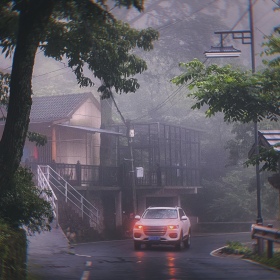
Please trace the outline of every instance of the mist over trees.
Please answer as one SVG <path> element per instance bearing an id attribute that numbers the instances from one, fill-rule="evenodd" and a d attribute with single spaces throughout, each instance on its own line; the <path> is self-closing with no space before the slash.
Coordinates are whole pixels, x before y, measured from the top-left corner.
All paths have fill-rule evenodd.
<path id="1" fill-rule="evenodd" d="M 205 119 L 204 110 L 191 110 L 195 102 L 188 94 L 189 92 L 184 84 L 176 87 L 169 82 L 171 78 L 180 74 L 179 62 L 186 62 L 198 58 L 208 66 L 214 63 L 224 65 L 229 64 L 245 71 L 251 69 L 250 50 L 249 46 L 240 46 L 237 41 L 227 40 L 228 45 L 233 45 L 242 50 L 242 59 L 227 58 L 223 59 L 205 60 L 203 53 L 213 45 L 218 44 L 212 31 L 248 29 L 247 1 L 203 1 L 203 5 L 197 1 L 184 1 L 184 5 L 179 1 L 152 1 L 144 13 L 135 18 L 127 15 L 124 11 L 115 14 L 135 25 L 143 26 L 149 24 L 159 31 L 160 36 L 153 52 L 144 55 L 148 65 L 148 71 L 142 74 L 140 78 L 140 88 L 135 94 L 117 96 L 116 100 L 124 116 L 136 122 L 155 121 L 164 122 L 202 129 L 202 148 L 201 152 L 202 162 L 203 189 L 200 190 L 198 195 L 186 197 L 184 207 L 189 211 L 205 220 L 226 221 L 235 220 L 254 220 L 256 215 L 256 196 L 255 171 L 253 167 L 245 168 L 244 164 L 248 158 L 248 153 L 254 142 L 253 123 L 244 124 L 240 123 L 233 124 L 224 121 L 222 112 Z M 261 175 L 263 214 L 264 218 L 276 218 L 277 208 L 277 191 L 268 184 L 266 179 L 267 175 L 264 171 Z M 265 39 L 264 33 L 258 32 L 256 36 L 256 52 L 257 70 L 265 67 L 261 62 L 261 46 Z M 263 20 L 264 6 L 264 1 L 254 6 L 256 26 Z M 263 121 L 259 125 L 259 129 L 268 129 L 279 128 L 278 123 Z M 270 26 L 265 32 L 271 32 L 278 21 L 274 21 L 274 26 Z M 271 5 L 270 16 L 274 13 Z M 223 210 L 219 209 L 219 205 L 224 206 Z M 225 215 L 218 215 L 221 211 Z"/>
<path id="2" fill-rule="evenodd" d="M 7 113 L 3 134 L 0 143 L 0 207 L 4 208 L 5 202 L 9 197 L 14 197 L 16 192 L 14 181 L 15 175 L 19 167 L 28 130 L 32 100 L 32 75 L 38 48 L 47 57 L 51 57 L 60 62 L 66 57 L 68 67 L 72 69 L 77 82 L 81 87 L 94 86 L 93 78 L 88 76 L 84 72 L 84 68 L 88 68 L 92 72 L 92 76 L 102 81 L 98 88 L 102 98 L 110 98 L 111 87 L 118 93 L 135 92 L 139 86 L 138 81 L 134 77 L 137 73 L 141 73 L 147 69 L 146 61 L 131 52 L 135 48 L 139 48 L 145 51 L 153 50 L 153 43 L 158 37 L 158 32 L 150 28 L 140 30 L 132 29 L 129 25 L 118 20 L 111 14 L 105 0 L 96 2 L 84 0 L 61 1 L 43 0 L 20 1 L 16 0 L 6 0 L 0 2 L 0 46 L 5 57 L 11 56 L 13 62 L 9 85 L 9 97 Z M 125 2 L 114 1 L 116 6 L 129 8 L 134 7 L 140 12 L 144 9 L 143 0 Z M 6 212 L 0 218 L 11 224 L 10 217 L 11 212 Z M 5 78 L 3 74 L 1 86 L 5 97 Z"/>
<path id="3" fill-rule="evenodd" d="M 129 50 L 132 54 L 146 61 L 148 69 L 135 77 L 141 87 L 134 92 L 123 93 L 119 95 L 114 94 L 117 103 L 125 118 L 135 122 L 158 121 L 202 129 L 202 162 L 203 188 L 195 198 L 185 204 L 186 211 L 191 206 L 194 215 L 205 215 L 205 210 L 215 209 L 216 199 L 223 196 L 227 200 L 223 193 L 233 191 L 239 192 L 238 188 L 231 188 L 225 183 L 238 174 L 242 177 L 242 184 L 239 179 L 235 182 L 243 189 L 248 189 L 253 205 L 255 197 L 253 185 L 254 173 L 248 169 L 244 169 L 243 164 L 247 157 L 247 153 L 253 142 L 253 126 L 241 124 L 232 125 L 224 122 L 222 113 L 212 118 L 205 118 L 203 111 L 190 109 L 195 100 L 187 96 L 187 90 L 185 86 L 178 87 L 170 83 L 170 79 L 180 74 L 182 70 L 177 66 L 181 62 L 186 62 L 196 58 L 204 61 L 204 53 L 210 46 L 219 44 L 219 38 L 213 34 L 215 30 L 248 29 L 247 8 L 247 1 L 241 0 L 232 1 L 222 0 L 206 0 L 202 1 L 184 0 L 155 0 L 145 1 L 145 9 L 141 14 L 135 9 L 114 8 L 114 1 L 107 1 L 111 12 L 117 19 L 128 23 L 137 30 L 153 27 L 159 34 L 159 40 L 153 43 L 154 48 L 152 52 L 144 52 L 139 49 Z M 76 78 L 65 59 L 58 62 L 56 68 L 51 68 L 53 60 L 44 58 L 43 52 L 36 55 L 35 71 L 32 81 L 34 94 L 64 94 L 85 90 L 75 87 Z M 264 0 L 257 2 L 254 8 L 256 27 L 256 52 L 257 68 L 262 66 L 260 56 L 262 42 L 276 24 L 272 9 L 274 4 L 269 1 Z M 227 43 L 242 50 L 242 57 L 238 59 L 217 59 L 205 61 L 206 66 L 212 63 L 237 65 L 246 69 L 250 69 L 250 59 L 248 46 L 242 46 L 237 42 L 228 38 Z M 84 72 L 97 85 L 86 90 L 96 92 L 101 83 L 85 67 Z M 260 124 L 260 128 L 272 128 L 276 125 L 268 122 Z M 120 121 L 119 115 L 115 112 L 114 121 Z M 215 219 L 214 211 L 207 219 Z M 65 72 L 62 76 L 60 71 L 51 73 L 60 69 Z M 195 205 L 201 205 L 202 209 L 196 209 Z M 251 211 L 252 219 L 255 213 Z"/>

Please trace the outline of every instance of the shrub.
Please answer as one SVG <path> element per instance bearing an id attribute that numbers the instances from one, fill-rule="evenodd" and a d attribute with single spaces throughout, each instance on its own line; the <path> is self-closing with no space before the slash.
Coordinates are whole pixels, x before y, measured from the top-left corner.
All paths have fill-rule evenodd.
<path id="1" fill-rule="evenodd" d="M 23 167 L 19 167 L 11 183 L 0 196 L 0 219 L 4 221 L 13 228 L 18 228 L 24 226 L 31 232 L 39 232 L 43 230 L 50 230 L 50 224 L 53 219 L 53 212 L 50 203 L 44 200 L 41 196 L 41 192 L 35 185 L 33 179 L 33 175 L 30 169 Z"/>
<path id="2" fill-rule="evenodd" d="M 6 224 L 0 221 L 0 280 L 15 280 L 26 279 L 26 255 L 27 251 L 26 240 L 26 235 L 24 230 L 20 229 L 13 229 Z"/>
<path id="3" fill-rule="evenodd" d="M 226 244 L 227 246 L 223 248 L 222 249 L 222 253 L 233 254 L 241 254 L 241 255 L 245 254 L 249 254 L 251 251 L 248 247 L 237 241 L 228 241 Z"/>

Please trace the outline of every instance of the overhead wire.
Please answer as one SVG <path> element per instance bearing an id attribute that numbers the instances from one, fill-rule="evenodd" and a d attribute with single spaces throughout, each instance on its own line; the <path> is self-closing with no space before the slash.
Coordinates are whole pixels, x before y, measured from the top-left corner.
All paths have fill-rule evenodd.
<path id="1" fill-rule="evenodd" d="M 169 101 L 175 98 L 179 92 L 183 87 L 180 87 L 179 90 L 177 90 L 167 97 L 164 101 L 159 104 L 153 109 L 153 113 L 159 110 L 169 102 L 167 101 Z M 238 20 L 233 26 L 230 30 L 232 31 L 244 18 L 248 13 L 248 10 L 246 10 L 241 16 Z M 149 114 L 145 114 L 135 119 L 136 120 L 138 120 L 146 117 L 150 115 Z M 164 110 L 170 110 L 174 105 L 175 104 L 171 104 L 171 106 Z M 254 5 L 255 5 L 257 1 L 258 0 L 256 0 L 251 4 Z M 207 57 L 203 63 L 204 64 L 207 62 L 208 58 Z M 227 37 L 226 35 L 225 38 Z"/>
<path id="2" fill-rule="evenodd" d="M 163 107 L 171 98 L 175 97 L 178 93 L 178 92 L 176 89 L 175 92 L 171 94 L 171 95 L 166 98 L 168 99 L 166 99 L 156 107 L 155 108 L 154 110 L 153 108 L 153 112 L 157 111 Z M 234 24 L 231 30 L 232 30 L 238 25 L 248 12 L 247 9 L 241 16 L 238 21 Z M 207 57 L 203 63 L 204 65 L 205 63 L 208 59 Z M 146 114 L 142 117 L 146 117 L 148 115 Z M 138 120 L 142 118 L 140 117 L 138 118 L 136 119 Z M 168 27 L 172 24 L 165 26 Z M 254 4 L 255 4 L 257 0 L 255 0 Z M 217 1 L 212 1 L 212 3 L 213 3 Z M 199 11 L 203 10 L 203 8 L 199 10 Z M 181 20 L 177 22 L 183 21 Z M 180 90 L 182 88 L 181 86 Z"/>
<path id="3" fill-rule="evenodd" d="M 157 105 L 153 111 L 154 112 L 159 110 L 175 97 L 180 91 L 183 87 L 180 87 L 177 89 L 163 101 L 159 104 Z M 185 18 L 183 19 L 178 19 L 171 23 L 169 23 L 158 28 L 156 30 L 160 31 L 173 25 L 183 21 L 187 19 Z M 202 11 L 204 9 L 208 6 L 220 0 L 214 0 L 210 2 L 205 6 L 204 6 L 187 16 L 187 18 L 191 17 L 195 14 Z M 41 76 L 44 76 L 67 68 L 70 66 L 65 66 L 65 67 L 35 76 L 32 78 L 37 78 Z M 245 11 L 240 18 L 234 25 L 231 30 L 233 30 L 240 22 L 245 16 L 248 12 L 249 11 Z M 121 114 L 120 110 L 117 106 L 116 102 L 112 94 L 113 101 L 117 110 Z M 135 119 L 138 120 L 142 118 L 147 116 L 149 114 L 146 114 L 142 116 Z M 271 1 L 280 7 L 279 2 L 277 3 L 273 0 Z M 10 66 L 3 70 L 5 70 L 10 68 L 13 66 Z M 254 5 L 257 1 L 257 0 L 252 4 Z M 206 59 L 204 63 L 208 60 Z M 55 77 L 58 75 L 54 76 Z M 172 107 L 174 106 L 173 104 Z"/>
<path id="4" fill-rule="evenodd" d="M 276 5 L 280 7 L 280 1 L 278 0 L 278 2 L 277 2 L 274 0 L 271 1 L 276 4 Z"/>
<path id="5" fill-rule="evenodd" d="M 175 20 L 174 22 L 164 25 L 156 29 L 157 31 L 161 31 L 161 30 L 171 26 L 172 25 L 177 24 L 175 23 L 181 22 L 185 20 L 187 20 L 185 19 L 191 17 L 195 14 L 202 11 L 204 9 L 208 6 L 211 5 L 216 2 L 220 0 L 213 0 L 213 1 L 205 5 L 201 8 L 195 11 L 191 14 L 186 17 L 187 18 Z"/>

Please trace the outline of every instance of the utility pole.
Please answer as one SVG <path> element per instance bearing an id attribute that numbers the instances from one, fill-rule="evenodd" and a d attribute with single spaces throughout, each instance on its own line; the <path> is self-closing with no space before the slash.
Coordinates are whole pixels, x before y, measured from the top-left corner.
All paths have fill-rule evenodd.
<path id="1" fill-rule="evenodd" d="M 135 216 L 137 212 L 137 203 L 136 194 L 135 177 L 135 173 L 134 160 L 132 143 L 134 135 L 134 130 L 131 126 L 131 124 L 129 120 L 126 121 L 127 133 L 128 145 L 130 154 L 131 168 L 130 175 L 131 180 L 132 196 L 133 212 Z"/>
<path id="2" fill-rule="evenodd" d="M 133 214 L 135 215 L 137 212 L 137 200 L 136 193 L 135 178 L 135 174 L 134 159 L 133 152 L 132 141 L 134 137 L 134 129 L 132 128 L 130 120 L 125 120 L 125 119 L 121 113 L 117 105 L 113 95 L 111 91 L 111 97 L 114 104 L 120 116 L 122 121 L 126 127 L 127 131 L 127 138 L 130 157 L 128 160 L 131 161 L 131 169 L 130 173 L 132 193 L 132 202 Z"/>

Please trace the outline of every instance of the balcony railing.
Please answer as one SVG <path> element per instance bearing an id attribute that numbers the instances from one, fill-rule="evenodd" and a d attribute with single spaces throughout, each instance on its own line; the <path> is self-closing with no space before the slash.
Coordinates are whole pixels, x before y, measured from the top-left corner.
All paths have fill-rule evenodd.
<path id="1" fill-rule="evenodd" d="M 137 174 L 130 171 L 122 167 L 113 167 L 89 165 L 84 165 L 77 162 L 77 164 L 51 163 L 50 165 L 52 169 L 73 186 L 85 186 L 90 187 L 99 186 L 110 187 L 108 186 L 130 187 L 132 174 L 135 174 L 135 182 L 136 186 L 158 187 L 165 186 L 199 186 L 200 184 L 199 172 L 198 168 L 191 168 L 175 166 L 169 167 L 158 167 L 151 170 L 148 170 L 144 168 L 143 177 L 137 177 Z M 34 162 L 30 167 L 36 171 L 37 166 Z"/>

